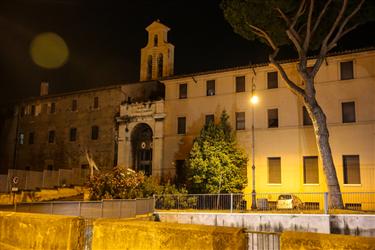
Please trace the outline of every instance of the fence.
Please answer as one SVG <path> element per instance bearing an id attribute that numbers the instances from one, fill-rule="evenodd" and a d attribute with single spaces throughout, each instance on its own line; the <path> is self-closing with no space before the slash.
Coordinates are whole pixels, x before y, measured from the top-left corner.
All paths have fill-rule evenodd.
<path id="1" fill-rule="evenodd" d="M 316 213 L 329 213 L 329 196 L 327 192 L 321 192 L 319 193 L 256 193 L 254 198 L 251 194 L 192 194 L 155 196 L 155 209 L 194 210 L 217 210 L 229 212 L 242 212 L 252 210 L 252 203 L 255 202 L 256 210 L 265 211 L 304 211 Z M 352 192 L 350 193 L 341 193 L 345 208 L 346 209 L 366 211 L 375 211 L 375 192 Z"/>
<path id="2" fill-rule="evenodd" d="M 0 193 L 5 193 L 10 191 L 12 184 L 12 178 L 17 176 L 19 180 L 17 187 L 21 190 L 33 190 L 37 188 L 52 188 L 57 186 L 72 185 L 80 185 L 84 184 L 87 180 L 89 175 L 89 169 L 72 168 L 72 169 L 47 170 L 41 171 L 34 171 L 13 169 L 9 169 L 7 175 L 0 175 Z"/>
<path id="3" fill-rule="evenodd" d="M 87 218 L 129 218 L 144 214 L 151 213 L 154 211 L 154 198 L 144 198 L 146 199 L 122 200 L 113 200 L 91 201 L 65 201 L 45 202 L 23 203 L 17 204 L 17 207 L 9 206 L 4 206 L 0 207 L 0 210 L 10 210 L 18 212 L 24 212 L 37 213 L 52 214 L 76 216 L 81 216 Z"/>
<path id="4" fill-rule="evenodd" d="M 264 232 L 263 232 L 246 231 L 248 244 L 248 250 L 279 250 L 280 248 L 280 233 Z"/>

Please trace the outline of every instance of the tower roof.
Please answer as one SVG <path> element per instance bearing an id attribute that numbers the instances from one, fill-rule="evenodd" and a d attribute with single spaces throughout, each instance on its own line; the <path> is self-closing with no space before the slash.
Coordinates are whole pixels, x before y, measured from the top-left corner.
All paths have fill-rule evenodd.
<path id="1" fill-rule="evenodd" d="M 153 30 L 161 30 L 159 29 L 169 31 L 170 29 L 170 28 L 160 22 L 159 18 L 158 20 L 157 20 L 153 22 L 148 26 L 146 28 L 147 31 L 149 32 Z"/>

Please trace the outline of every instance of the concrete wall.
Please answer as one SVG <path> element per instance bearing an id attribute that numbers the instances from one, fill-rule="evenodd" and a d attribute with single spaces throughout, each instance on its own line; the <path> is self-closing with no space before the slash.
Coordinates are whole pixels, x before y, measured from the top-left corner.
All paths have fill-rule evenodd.
<path id="1" fill-rule="evenodd" d="M 307 249 L 323 250 L 328 249 L 348 249 L 346 250 L 357 249 L 366 250 L 375 249 L 375 238 L 360 237 L 337 235 L 332 235 L 312 233 L 305 233 L 287 232 L 282 233 L 280 238 L 281 242 L 281 249 L 284 250 Z"/>
<path id="2" fill-rule="evenodd" d="M 362 236 L 370 236 L 375 237 L 375 215 L 361 215 L 355 214 L 351 215 L 346 214 L 340 215 L 310 214 L 260 214 L 222 213 L 194 213 L 156 212 L 162 222 L 178 223 L 185 224 L 193 224 L 219 226 L 224 226 L 246 228 L 252 231 L 281 232 L 286 231 L 311 232 L 320 233 L 332 233 Z"/>
<path id="3" fill-rule="evenodd" d="M 132 249 L 150 249 L 148 250 L 175 249 L 183 250 L 200 249 L 202 250 L 207 249 L 245 249 L 246 245 L 246 239 L 243 229 L 223 227 L 217 227 L 197 225 L 183 225 L 179 224 L 142 221 L 99 219 L 94 222 L 93 227 L 93 231 L 92 250 L 96 250 Z"/>
<path id="4" fill-rule="evenodd" d="M 83 241 L 84 223 L 83 219 L 76 217 L 42 215 L 40 214 L 30 214 L 6 212 L 0 212 L 0 249 L 57 249 L 78 250 L 83 249 Z"/>

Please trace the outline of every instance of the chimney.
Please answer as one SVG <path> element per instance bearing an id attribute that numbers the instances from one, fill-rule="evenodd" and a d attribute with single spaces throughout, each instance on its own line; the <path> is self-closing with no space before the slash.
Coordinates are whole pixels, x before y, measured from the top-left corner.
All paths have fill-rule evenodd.
<path id="1" fill-rule="evenodd" d="M 49 83 L 47 82 L 41 82 L 40 87 L 40 96 L 44 96 L 48 95 L 49 85 Z"/>

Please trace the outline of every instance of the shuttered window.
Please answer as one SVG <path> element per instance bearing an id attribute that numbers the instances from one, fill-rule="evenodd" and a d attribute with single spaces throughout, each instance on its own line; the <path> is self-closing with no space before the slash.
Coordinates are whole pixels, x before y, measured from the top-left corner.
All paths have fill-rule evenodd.
<path id="1" fill-rule="evenodd" d="M 279 157 L 269 157 L 268 160 L 268 183 L 273 184 L 280 184 L 281 182 L 281 158 Z"/>
<path id="2" fill-rule="evenodd" d="M 278 73 L 276 72 L 268 72 L 267 75 L 267 88 L 269 89 L 278 88 Z"/>
<path id="3" fill-rule="evenodd" d="M 236 112 L 236 130 L 244 130 L 245 128 L 245 112 Z"/>
<path id="4" fill-rule="evenodd" d="M 278 127 L 278 109 L 268 109 L 268 128 L 273 128 Z"/>
<path id="5" fill-rule="evenodd" d="M 355 102 L 343 102 L 342 105 L 342 122 L 345 123 L 349 123 L 354 122 L 356 121 L 355 106 Z"/>
<path id="6" fill-rule="evenodd" d="M 186 132 L 186 117 L 178 117 L 178 123 L 177 130 L 177 134 L 185 134 Z"/>
<path id="7" fill-rule="evenodd" d="M 239 76 L 235 78 L 236 80 L 236 92 L 245 92 L 245 76 Z"/>
<path id="8" fill-rule="evenodd" d="M 304 176 L 304 183 L 307 184 L 318 184 L 319 182 L 318 160 L 318 157 L 316 156 L 307 156 L 303 158 Z"/>
<path id="9" fill-rule="evenodd" d="M 215 80 L 208 80 L 206 83 L 206 95 L 209 96 L 214 96 L 215 94 Z"/>
<path id="10" fill-rule="evenodd" d="M 309 115 L 305 106 L 303 106 L 303 125 L 305 126 L 312 125 L 312 121 Z"/>
<path id="11" fill-rule="evenodd" d="M 340 65 L 340 74 L 341 80 L 345 80 L 352 79 L 354 78 L 353 65 L 353 61 L 349 61 L 345 62 L 341 62 Z"/>
<path id="12" fill-rule="evenodd" d="M 361 183 L 360 178 L 360 170 L 359 159 L 359 155 L 344 155 L 343 158 L 344 184 L 359 184 Z"/>

